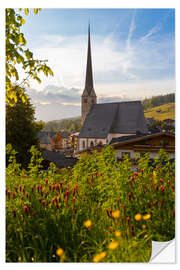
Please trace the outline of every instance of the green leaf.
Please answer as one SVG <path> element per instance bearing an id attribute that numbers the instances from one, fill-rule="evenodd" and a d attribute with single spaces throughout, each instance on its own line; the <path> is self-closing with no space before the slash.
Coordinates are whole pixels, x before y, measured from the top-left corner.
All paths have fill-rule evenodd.
<path id="1" fill-rule="evenodd" d="M 34 13 L 37 14 L 38 12 L 38 8 L 34 8 Z"/>
<path id="2" fill-rule="evenodd" d="M 28 15 L 29 13 L 29 9 L 27 8 L 25 8 L 25 14 Z"/>

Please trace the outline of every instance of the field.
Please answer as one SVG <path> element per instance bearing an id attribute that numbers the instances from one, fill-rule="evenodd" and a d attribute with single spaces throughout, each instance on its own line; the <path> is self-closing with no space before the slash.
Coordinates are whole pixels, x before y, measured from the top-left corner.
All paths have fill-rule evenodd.
<path id="1" fill-rule="evenodd" d="M 166 104 L 159 106 L 148 109 L 144 111 L 145 117 L 152 117 L 157 120 L 163 121 L 163 120 L 171 118 L 175 119 L 175 103 L 169 103 L 167 104 Z"/>
<path id="2" fill-rule="evenodd" d="M 102 153 L 95 152 L 91 155 L 84 154 L 74 168 L 59 170 L 52 164 L 47 172 L 41 170 L 41 155 L 34 147 L 31 152 L 32 156 L 28 171 L 22 170 L 15 160 L 15 152 L 9 146 L 9 164 L 7 169 L 6 186 L 6 262 L 148 262 L 151 256 L 151 240 L 166 241 L 174 238 L 175 232 L 175 175 L 174 163 L 170 163 L 168 155 L 164 151 L 160 151 L 160 157 L 155 162 L 153 167 L 149 166 L 149 159 L 148 155 L 139 159 L 136 171 L 131 170 L 131 162 L 126 158 L 120 163 L 115 162 L 115 153 L 111 147 L 105 147 Z"/>

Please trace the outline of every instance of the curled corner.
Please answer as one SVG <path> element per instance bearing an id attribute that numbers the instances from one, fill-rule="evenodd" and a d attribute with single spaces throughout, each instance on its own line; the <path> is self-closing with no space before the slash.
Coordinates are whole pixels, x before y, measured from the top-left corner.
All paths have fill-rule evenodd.
<path id="1" fill-rule="evenodd" d="M 175 263 L 175 239 L 172 239 L 172 240 L 164 242 L 152 241 L 152 250 L 151 257 L 149 262 L 152 263 Z"/>

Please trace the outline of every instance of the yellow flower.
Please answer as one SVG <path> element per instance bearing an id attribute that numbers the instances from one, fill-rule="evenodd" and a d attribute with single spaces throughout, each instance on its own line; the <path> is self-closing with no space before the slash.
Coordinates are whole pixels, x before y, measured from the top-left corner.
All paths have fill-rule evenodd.
<path id="1" fill-rule="evenodd" d="M 144 218 L 142 219 L 147 220 L 151 218 L 151 215 L 149 214 L 147 214 L 142 217 Z"/>
<path id="2" fill-rule="evenodd" d="M 102 260 L 107 254 L 107 252 L 102 252 L 94 256 L 93 261 L 94 262 L 98 262 Z"/>
<path id="3" fill-rule="evenodd" d="M 58 248 L 56 251 L 56 255 L 58 256 L 62 256 L 64 252 L 65 251 L 61 248 Z"/>
<path id="4" fill-rule="evenodd" d="M 146 225 L 144 223 L 142 226 L 143 231 L 145 228 L 146 230 Z"/>
<path id="5" fill-rule="evenodd" d="M 140 221 L 142 219 L 142 215 L 140 214 L 136 214 L 134 217 L 136 221 Z"/>
<path id="6" fill-rule="evenodd" d="M 92 224 L 91 220 L 88 220 L 84 222 L 84 226 L 88 228 L 92 226 Z"/>
<path id="7" fill-rule="evenodd" d="M 120 216 L 120 212 L 121 211 L 117 210 L 113 212 L 112 213 L 112 217 L 117 218 Z"/>
<path id="8" fill-rule="evenodd" d="M 118 245 L 118 242 L 117 241 L 113 241 L 109 244 L 108 248 L 112 250 L 116 249 Z"/>
<path id="9" fill-rule="evenodd" d="M 120 231 L 115 231 L 115 235 L 116 237 L 120 237 L 121 235 Z"/>

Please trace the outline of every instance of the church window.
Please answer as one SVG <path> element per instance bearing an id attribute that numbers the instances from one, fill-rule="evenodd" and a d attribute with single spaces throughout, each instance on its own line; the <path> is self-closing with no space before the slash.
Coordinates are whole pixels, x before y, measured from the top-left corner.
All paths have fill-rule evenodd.
<path id="1" fill-rule="evenodd" d="M 93 141 L 91 141 L 90 146 L 91 147 L 95 146 L 94 145 Z"/>
<path id="2" fill-rule="evenodd" d="M 84 103 L 87 103 L 87 98 L 85 98 L 84 101 Z"/>
<path id="3" fill-rule="evenodd" d="M 102 145 L 103 144 L 102 141 L 98 141 L 100 142 L 97 144 Z"/>
<path id="4" fill-rule="evenodd" d="M 83 141 L 83 150 L 85 147 L 85 141 Z"/>

